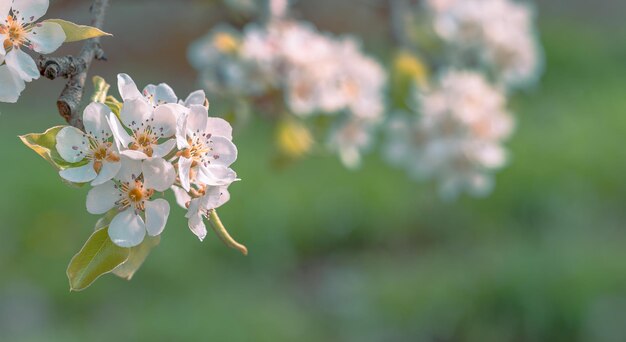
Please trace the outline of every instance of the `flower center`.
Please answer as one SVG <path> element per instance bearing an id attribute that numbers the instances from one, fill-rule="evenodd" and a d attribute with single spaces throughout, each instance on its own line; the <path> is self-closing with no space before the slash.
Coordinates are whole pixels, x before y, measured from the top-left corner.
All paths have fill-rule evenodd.
<path id="1" fill-rule="evenodd" d="M 232 35 L 222 32 L 216 34 L 213 39 L 213 43 L 218 50 L 223 53 L 230 53 L 236 51 L 238 44 L 236 40 Z"/>
<path id="2" fill-rule="evenodd" d="M 103 161 L 116 162 L 120 160 L 120 158 L 112 149 L 112 142 L 98 142 L 95 138 L 90 138 L 90 151 L 87 156 L 87 158 L 94 161 L 94 170 L 99 174 L 103 165 Z"/>
<path id="3" fill-rule="evenodd" d="M 135 150 L 139 150 L 146 154 L 147 156 L 152 157 L 153 153 L 153 148 L 152 146 L 157 144 L 159 137 L 152 130 L 149 125 L 145 130 L 141 131 L 138 130 L 133 132 L 133 138 L 134 142 L 131 144 L 130 149 Z"/>
<path id="4" fill-rule="evenodd" d="M 3 44 L 5 50 L 8 50 L 13 47 L 17 48 L 23 45 L 28 42 L 26 35 L 28 31 L 25 25 L 20 24 L 18 20 L 14 17 L 9 15 L 6 20 L 4 24 L 0 24 L 0 34 L 8 35 Z"/>
<path id="5" fill-rule="evenodd" d="M 218 159 L 220 155 L 216 154 L 210 156 L 209 153 L 214 150 L 211 146 L 212 142 L 210 139 L 212 134 L 203 133 L 202 135 L 198 135 L 198 133 L 194 133 L 192 137 L 187 139 L 188 143 L 190 147 L 180 152 L 176 155 L 184 157 L 193 161 L 192 166 L 193 167 L 197 166 L 198 164 L 202 164 L 206 166 L 211 163 L 211 159 Z"/>
<path id="6" fill-rule="evenodd" d="M 127 208 L 132 207 L 136 210 L 141 211 L 145 211 L 145 202 L 151 198 L 154 193 L 154 189 L 146 189 L 142 181 L 138 179 L 132 182 L 123 182 L 118 186 L 115 187 L 119 190 L 119 198 L 116 203 L 122 210 Z"/>

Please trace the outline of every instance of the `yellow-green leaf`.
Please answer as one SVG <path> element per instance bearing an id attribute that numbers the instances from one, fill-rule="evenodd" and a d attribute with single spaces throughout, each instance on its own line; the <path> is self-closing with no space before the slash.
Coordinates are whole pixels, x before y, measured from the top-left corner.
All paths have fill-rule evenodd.
<path id="1" fill-rule="evenodd" d="M 94 102 L 105 103 L 110 86 L 105 80 L 105 79 L 99 76 L 94 76 L 92 79 L 94 86 L 94 92 L 92 96 L 91 101 Z"/>
<path id="2" fill-rule="evenodd" d="M 109 95 L 110 96 L 107 96 L 104 102 L 115 115 L 119 118 L 120 113 L 123 105 L 123 103 L 118 100 L 113 96 Z"/>
<path id="3" fill-rule="evenodd" d="M 49 19 L 44 21 L 58 24 L 62 27 L 65 33 L 66 37 L 65 42 L 74 42 L 83 40 L 93 38 L 104 36 L 111 36 L 111 34 L 104 32 L 97 28 L 89 26 L 84 25 L 80 25 L 67 21 L 60 19 Z"/>
<path id="4" fill-rule="evenodd" d="M 64 169 L 70 166 L 77 166 L 81 163 L 73 164 L 69 163 L 63 159 L 57 151 L 56 146 L 56 137 L 59 131 L 67 126 L 57 126 L 49 129 L 43 133 L 40 134 L 34 133 L 19 136 L 23 143 L 45 159 L 47 161 L 58 170 Z"/>
<path id="5" fill-rule="evenodd" d="M 117 246 L 110 239 L 108 235 L 108 229 L 104 228 L 97 231 L 92 234 L 83 247 L 72 259 L 67 269 L 67 274 L 69 281 L 71 291 L 81 291 L 88 287 L 99 277 L 104 274 L 109 273 L 118 266 L 125 262 L 129 257 L 130 249 Z"/>
<path id="6" fill-rule="evenodd" d="M 136 272 L 141 266 L 149 254 L 152 249 L 157 246 L 160 242 L 160 236 L 153 237 L 149 236 L 146 236 L 141 244 L 137 246 L 130 248 L 130 253 L 128 259 L 124 263 L 113 270 L 113 273 L 119 277 L 124 278 L 122 279 L 130 280 Z"/>

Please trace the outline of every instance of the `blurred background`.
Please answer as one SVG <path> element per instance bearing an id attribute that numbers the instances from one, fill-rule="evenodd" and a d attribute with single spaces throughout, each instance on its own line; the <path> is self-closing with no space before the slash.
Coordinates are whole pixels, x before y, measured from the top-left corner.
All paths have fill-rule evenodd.
<path id="1" fill-rule="evenodd" d="M 234 168 L 243 180 L 230 188 L 232 200 L 220 209 L 220 216 L 235 238 L 249 246 L 248 258 L 225 247 L 211 233 L 202 244 L 188 231 L 182 209 L 174 208 L 162 240 L 130 283 L 107 274 L 86 291 L 70 294 L 64 269 L 91 233 L 97 218 L 84 210 L 87 189 L 68 189 L 45 161 L 21 144 L 17 136 L 64 123 L 56 112 L 55 101 L 63 86 L 63 80 L 30 83 L 17 105 L 0 104 L 0 179 L 5 179 L 0 196 L 0 341 L 216 340 L 223 341 L 626 341 L 626 181 L 626 161 L 621 138 L 626 122 L 626 26 L 623 19 L 624 1 L 547 0 L 537 2 L 541 39 L 546 51 L 546 71 L 538 89 L 516 95 L 511 106 L 517 117 L 518 130 L 509 144 L 513 162 L 498 174 L 496 190 L 486 199 L 463 198 L 450 204 L 440 201 L 433 186 L 413 183 L 403 173 L 384 164 L 379 153 L 370 154 L 359 171 L 347 171 L 334 156 L 315 156 L 281 169 L 273 167 L 272 127 L 261 120 L 239 130 L 234 138 L 241 154 Z M 225 15 L 202 1 L 112 1 L 104 28 L 116 37 L 102 39 L 109 62 L 95 62 L 91 71 L 114 83 L 117 72 L 130 73 L 139 85 L 168 82 L 182 98 L 197 88 L 196 75 L 185 58 L 188 44 L 204 34 Z M 369 52 L 383 62 L 386 53 L 375 48 L 387 39 L 380 14 L 365 1 L 300 1 L 294 6 L 298 14 L 326 31 L 360 33 Z M 52 1 L 47 17 L 88 23 L 88 1 Z M 57 54 L 76 53 L 82 45 L 69 43 Z M 211 99 L 211 115 L 219 115 L 219 99 Z"/>

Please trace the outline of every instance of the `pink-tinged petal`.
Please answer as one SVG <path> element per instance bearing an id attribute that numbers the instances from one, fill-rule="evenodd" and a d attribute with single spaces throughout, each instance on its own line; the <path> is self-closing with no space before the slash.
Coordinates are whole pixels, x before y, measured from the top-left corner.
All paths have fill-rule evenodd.
<path id="1" fill-rule="evenodd" d="M 83 113 L 83 121 L 86 133 L 87 133 L 97 139 L 103 141 L 107 140 L 111 137 L 112 131 L 108 122 L 107 121 L 108 116 L 113 115 L 108 106 L 101 103 L 91 102 L 85 109 Z"/>
<path id="2" fill-rule="evenodd" d="M 156 157 L 164 157 L 171 152 L 174 147 L 176 146 L 176 142 L 173 138 L 161 144 L 153 146 L 153 156 Z"/>
<path id="3" fill-rule="evenodd" d="M 123 73 L 119 73 L 117 77 L 118 83 L 118 90 L 123 100 L 125 101 L 130 99 L 143 98 L 143 96 L 139 90 L 135 83 L 129 75 Z"/>
<path id="4" fill-rule="evenodd" d="M 211 151 L 208 152 L 208 157 L 211 165 L 218 165 L 229 166 L 236 161 L 238 152 L 236 146 L 228 139 L 224 137 L 219 136 L 215 136 L 210 139 L 211 145 Z"/>
<path id="5" fill-rule="evenodd" d="M 109 181 L 91 189 L 88 194 L 86 203 L 87 211 L 92 214 L 103 214 L 115 207 L 115 203 L 120 199 L 121 193 L 117 188 L 114 182 Z"/>
<path id="6" fill-rule="evenodd" d="M 87 164 L 79 167 L 65 169 L 60 171 L 59 174 L 62 178 L 68 181 L 75 183 L 84 183 L 89 182 L 93 180 L 98 176 L 94 169 L 94 165 L 93 160 Z"/>
<path id="7" fill-rule="evenodd" d="M 47 11 L 49 6 L 49 0 L 13 0 L 12 10 L 14 14 L 18 19 L 22 23 L 31 23 L 42 17 Z"/>
<path id="8" fill-rule="evenodd" d="M 140 151 L 134 150 L 124 150 L 120 152 L 120 154 L 134 160 L 141 161 L 139 160 L 144 160 L 150 158 L 146 154 Z"/>
<path id="9" fill-rule="evenodd" d="M 151 95 L 154 105 L 158 105 L 168 103 L 177 103 L 178 99 L 173 89 L 169 85 L 162 83 L 157 86 L 151 84 L 145 87 L 143 93 L 145 95 Z"/>
<path id="10" fill-rule="evenodd" d="M 12 0 L 0 0 L 0 18 L 3 18 L 3 20 L 8 16 L 12 5 Z"/>
<path id="11" fill-rule="evenodd" d="M 203 106 L 199 106 L 195 105 L 190 107 L 190 110 L 187 119 L 187 129 L 192 135 L 193 133 L 200 134 L 205 133 L 206 128 L 208 120 L 208 110 Z"/>
<path id="12" fill-rule="evenodd" d="M 43 22 L 34 26 L 32 30 L 26 34 L 31 43 L 30 49 L 43 54 L 48 54 L 57 50 L 64 42 L 66 38 L 65 32 L 59 24 L 50 22 Z"/>
<path id="13" fill-rule="evenodd" d="M 189 95 L 184 102 L 185 107 L 189 107 L 192 105 L 204 105 L 204 104 L 206 100 L 206 95 L 204 91 L 205 90 L 199 90 L 195 91 L 190 94 Z"/>
<path id="14" fill-rule="evenodd" d="M 172 164 L 161 158 L 152 158 L 144 161 L 142 164 L 142 169 L 144 177 L 144 186 L 149 189 L 153 189 L 157 191 L 164 191 L 171 187 L 174 183 L 176 178 L 176 173 Z"/>
<path id="15" fill-rule="evenodd" d="M 197 179 L 200 183 L 205 184 L 211 186 L 225 186 L 229 185 L 235 181 L 239 180 L 235 171 L 225 166 L 212 165 L 207 167 L 200 167 L 198 171 Z"/>
<path id="16" fill-rule="evenodd" d="M 114 137 L 115 143 L 119 150 L 122 150 L 128 147 L 133 141 L 131 137 L 124 128 L 116 116 L 112 112 L 107 118 L 108 125 Z"/>
<path id="17" fill-rule="evenodd" d="M 149 201 L 145 203 L 146 228 L 148 235 L 155 236 L 160 235 L 163 231 L 167 222 L 170 211 L 170 206 L 168 202 L 164 199 L 157 199 L 153 201 Z"/>
<path id="18" fill-rule="evenodd" d="M 177 204 L 182 208 L 187 208 L 187 203 L 191 201 L 191 197 L 186 191 L 181 188 L 177 186 L 172 186 L 171 189 L 174 193 Z"/>
<path id="19" fill-rule="evenodd" d="M 121 158 L 121 167 L 116 177 L 118 179 L 125 182 L 131 182 L 141 175 L 142 171 L 142 162 L 139 160 L 132 159 L 122 155 Z"/>
<path id="20" fill-rule="evenodd" d="M 25 82 L 5 65 L 1 65 L 0 68 L 0 84 L 3 84 L 0 88 L 0 102 L 4 102 L 13 103 L 17 102 L 21 93 L 25 88 Z M 4 60 L 4 56 L 0 55 L 0 64 Z M 0 37 L 0 41 L 2 41 L 2 37 Z"/>
<path id="21" fill-rule="evenodd" d="M 104 183 L 112 179 L 117 175 L 121 168 L 122 164 L 120 161 L 114 162 L 103 161 L 102 167 L 96 178 L 92 181 L 91 185 L 96 186 Z"/>
<path id="22" fill-rule="evenodd" d="M 33 59 L 28 54 L 23 51 L 19 49 L 14 48 L 6 54 L 5 59 L 5 63 L 11 70 L 13 72 L 26 82 L 29 82 L 40 77 L 39 71 Z"/>
<path id="23" fill-rule="evenodd" d="M 180 157 L 178 163 L 179 172 L 179 176 L 181 183 L 182 186 L 184 190 L 189 191 L 190 189 L 190 172 L 191 166 L 193 161 L 190 159 L 182 157 Z"/>
<path id="24" fill-rule="evenodd" d="M 63 128 L 57 133 L 56 140 L 56 148 L 61 157 L 66 161 L 70 163 L 75 163 L 84 159 L 89 151 L 89 140 L 82 131 L 74 127 L 69 126 Z"/>
<path id="25" fill-rule="evenodd" d="M 152 115 L 153 111 L 153 107 L 148 104 L 143 98 L 136 98 L 134 99 L 125 100 L 122 108 L 120 113 L 120 117 L 125 126 L 129 128 L 134 131 L 142 127 L 146 124 L 146 120 L 148 120 Z"/>
<path id="26" fill-rule="evenodd" d="M 158 134 L 160 138 L 167 138 L 173 136 L 176 132 L 177 119 L 186 112 L 186 108 L 180 105 L 176 104 L 168 104 L 164 105 L 161 105 L 155 108 L 152 119 L 153 119 L 149 124 L 153 127 L 153 131 Z"/>
<path id="27" fill-rule="evenodd" d="M 143 240 L 146 234 L 146 226 L 142 218 L 138 215 L 137 215 L 133 209 L 129 208 L 115 216 L 109 225 L 108 232 L 112 242 L 121 247 L 130 248 L 139 245 Z"/>
<path id="28" fill-rule="evenodd" d="M 221 136 L 226 138 L 232 141 L 232 126 L 226 120 L 219 118 L 213 117 L 209 117 L 207 123 L 205 131 L 213 136 Z"/>

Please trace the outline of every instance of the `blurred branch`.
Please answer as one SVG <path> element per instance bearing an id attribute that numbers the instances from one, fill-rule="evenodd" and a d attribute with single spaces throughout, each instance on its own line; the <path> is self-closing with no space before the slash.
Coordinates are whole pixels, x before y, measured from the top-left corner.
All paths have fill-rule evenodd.
<path id="1" fill-rule="evenodd" d="M 81 115 L 78 109 L 80 105 L 84 91 L 84 86 L 86 81 L 89 68 L 94 59 L 101 60 L 106 60 L 104 53 L 100 45 L 100 37 L 88 39 L 77 57 L 72 56 L 56 57 L 40 57 L 38 64 L 39 70 L 42 75 L 50 79 L 54 79 L 58 77 L 63 77 L 68 79 L 66 86 L 61 93 L 57 102 L 57 106 L 60 114 L 69 124 L 82 130 L 84 128 Z M 109 0 L 95 0 L 90 8 L 92 18 L 91 22 L 91 26 L 102 29 Z"/>

